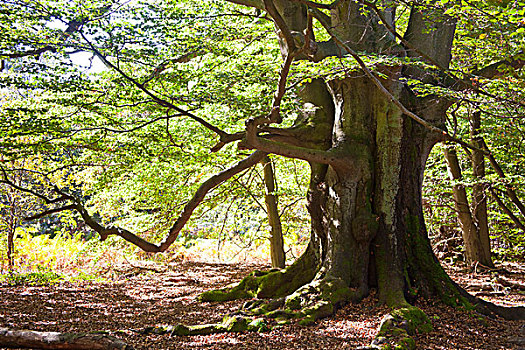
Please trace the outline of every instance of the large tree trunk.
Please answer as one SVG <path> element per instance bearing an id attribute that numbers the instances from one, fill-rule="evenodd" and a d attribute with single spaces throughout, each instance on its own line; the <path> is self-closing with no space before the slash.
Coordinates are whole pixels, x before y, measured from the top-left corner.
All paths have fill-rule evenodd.
<path id="1" fill-rule="evenodd" d="M 351 300 L 357 301 L 367 295 L 371 287 L 377 287 L 380 299 L 390 306 L 398 308 L 413 316 L 422 312 L 408 305 L 417 296 L 433 297 L 452 305 L 467 304 L 471 298 L 449 278 L 433 254 L 424 221 L 421 198 L 423 175 L 427 158 L 433 146 L 444 138 L 445 118 L 450 102 L 438 96 L 416 96 L 400 78 L 418 79 L 430 83 L 435 82 L 435 76 L 420 68 L 397 66 L 380 67 L 382 77 L 380 81 L 365 66 L 360 70 L 345 70 L 345 77 L 316 79 L 304 85 L 297 93 L 303 104 L 303 113 L 292 128 L 280 129 L 267 125 L 279 121 L 279 92 L 270 116 L 247 122 L 247 144 L 262 151 L 309 160 L 312 170 L 308 198 L 308 206 L 312 226 L 310 243 L 304 255 L 284 271 L 251 274 L 236 287 L 202 294 L 202 300 L 224 300 L 242 297 L 278 298 L 262 306 L 259 302 L 248 302 L 246 307 L 256 313 L 303 318 L 303 324 L 331 314 L 337 306 Z M 316 15 L 333 38 L 328 42 L 311 44 L 313 39 L 306 15 L 306 7 L 301 2 L 282 0 L 263 0 L 267 11 L 275 21 L 285 62 L 278 90 L 284 93 L 283 77 L 289 73 L 290 55 L 302 59 L 319 60 L 326 56 L 350 53 L 358 60 L 354 51 L 401 54 L 418 57 L 446 70 L 450 61 L 455 22 L 435 8 L 424 9 L 414 5 L 404 40 L 404 47 L 396 43 L 373 11 L 362 11 L 362 5 L 356 1 L 346 0 L 333 3 L 330 9 L 331 20 L 323 19 L 324 14 Z M 515 309 L 510 317 L 525 317 L 522 309 Z M 267 133 L 266 139 L 256 135 L 256 126 Z M 343 46 L 332 50 L 336 43 Z M 427 326 L 424 316 L 419 318 Z M 284 310 L 274 311 L 284 305 Z"/>
<path id="2" fill-rule="evenodd" d="M 426 160 L 433 145 L 439 140 L 439 136 L 403 117 L 399 110 L 368 78 L 357 73 L 349 78 L 329 82 L 329 89 L 335 103 L 335 120 L 333 129 L 332 148 L 351 153 L 359 171 L 353 172 L 344 167 L 329 167 L 323 180 L 316 185 L 322 190 L 324 200 L 309 204 L 309 208 L 318 206 L 319 215 L 312 216 L 312 225 L 321 259 L 316 279 L 340 279 L 353 290 L 352 297 L 357 300 L 366 295 L 370 287 L 377 285 L 381 299 L 393 306 L 406 304 L 406 298 L 417 290 L 427 295 L 443 295 L 455 289 L 433 255 L 424 224 L 421 200 L 421 189 Z M 448 105 L 431 99 L 418 100 L 403 88 L 402 84 L 385 82 L 389 90 L 425 114 L 428 120 L 440 122 Z"/>

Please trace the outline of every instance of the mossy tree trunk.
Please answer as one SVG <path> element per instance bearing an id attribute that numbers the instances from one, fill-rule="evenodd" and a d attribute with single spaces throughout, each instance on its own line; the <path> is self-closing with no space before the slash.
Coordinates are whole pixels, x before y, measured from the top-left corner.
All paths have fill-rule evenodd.
<path id="1" fill-rule="evenodd" d="M 304 317 L 307 322 L 331 314 L 338 305 L 351 300 L 358 301 L 368 294 L 371 287 L 377 287 L 380 299 L 390 306 L 406 308 L 415 296 L 434 297 L 451 304 L 467 304 L 470 297 L 449 278 L 433 254 L 424 221 L 422 206 L 422 184 L 426 160 L 433 146 L 444 139 L 446 112 L 451 104 L 447 99 L 432 95 L 418 96 L 404 83 L 402 78 L 418 79 L 426 83 L 439 83 L 422 68 L 406 66 L 385 66 L 377 68 L 381 73 L 381 78 L 366 69 L 347 71 L 345 77 L 335 79 L 317 78 L 301 87 L 296 93 L 303 104 L 303 113 L 291 128 L 283 129 L 269 125 L 279 122 L 279 92 L 270 116 L 248 121 L 246 139 L 248 146 L 266 152 L 309 161 L 312 170 L 308 198 L 308 209 L 311 216 L 311 239 L 305 254 L 284 271 L 252 274 L 237 287 L 203 294 L 203 300 L 224 300 L 238 297 L 285 298 L 282 302 L 271 303 L 263 307 L 249 303 L 258 312 L 265 312 L 282 306 L 297 317 Z M 291 58 L 318 61 L 328 56 L 336 56 L 357 51 L 417 57 L 444 69 L 449 65 L 456 22 L 435 8 L 425 9 L 414 5 L 402 45 L 396 42 L 392 33 L 382 23 L 395 24 L 395 7 L 364 11 L 363 4 L 350 0 L 335 2 L 330 6 L 330 19 L 299 2 L 283 0 L 263 0 L 261 5 L 275 21 L 284 63 L 279 88 L 281 92 Z M 333 37 L 328 42 L 315 42 L 307 13 L 314 13 Z"/>
<path id="2" fill-rule="evenodd" d="M 455 289 L 433 255 L 423 220 L 421 197 L 423 174 L 427 157 L 433 145 L 441 139 L 440 135 L 408 119 L 393 102 L 392 97 L 397 99 L 432 125 L 443 128 L 448 102 L 435 97 L 417 98 L 400 80 L 404 75 L 420 79 L 424 72 L 398 67 L 383 67 L 382 72 L 385 78 L 380 81 L 392 96 L 388 96 L 363 72 L 348 73 L 346 78 L 318 82 L 306 86 L 299 94 L 303 101 L 306 115 L 300 122 L 316 126 L 301 139 L 301 146 L 310 147 L 320 139 L 326 140 L 322 148 L 344 160 L 327 165 L 312 164 L 313 173 L 308 205 L 312 218 L 312 240 L 318 259 L 314 281 L 341 281 L 350 289 L 350 299 L 358 300 L 368 294 L 370 287 L 377 285 L 381 299 L 391 305 L 406 305 L 406 297 L 418 290 L 428 295 L 445 294 L 443 288 Z M 330 10 L 332 26 L 336 36 L 354 50 L 398 54 L 405 50 L 395 42 L 391 34 L 376 14 L 363 12 L 363 6 L 354 1 L 341 1 Z M 427 18 L 420 9 L 414 7 L 405 40 L 416 49 L 420 49 L 444 66 L 448 66 L 455 23 L 440 14 Z M 307 33 L 307 25 L 305 5 L 282 0 L 273 1 L 283 21 L 293 33 Z M 395 11 L 387 7 L 384 13 L 393 25 Z M 314 59 L 324 55 L 318 53 L 330 45 L 319 45 Z M 283 57 L 287 54 L 288 46 L 282 43 Z M 428 23 L 433 21 L 434 29 L 428 32 Z M 418 52 L 410 51 L 408 55 L 417 56 Z M 312 40 L 305 35 L 302 40 Z M 326 125 L 332 125 L 328 132 Z M 311 110 L 326 112 L 307 112 Z"/>

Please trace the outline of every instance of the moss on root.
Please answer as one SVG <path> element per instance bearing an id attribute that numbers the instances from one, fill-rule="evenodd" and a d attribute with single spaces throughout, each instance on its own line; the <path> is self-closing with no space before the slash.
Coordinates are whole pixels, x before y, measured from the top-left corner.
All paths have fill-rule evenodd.
<path id="1" fill-rule="evenodd" d="M 237 315 L 230 315 L 224 317 L 221 323 L 216 323 L 196 325 L 187 326 L 187 325 L 180 324 L 156 327 L 150 327 L 145 329 L 140 333 L 149 334 L 165 334 L 185 336 L 201 335 L 205 335 L 217 333 L 232 332 L 242 332 L 246 331 L 259 332 L 264 332 L 270 329 L 265 319 L 259 318 L 248 317 Z"/>
<path id="2" fill-rule="evenodd" d="M 316 259 L 314 254 L 307 252 L 300 257 L 293 265 L 284 270 L 274 269 L 267 271 L 254 271 L 247 276 L 236 285 L 217 290 L 213 290 L 202 293 L 199 297 L 199 301 L 219 302 L 233 300 L 255 298 L 276 298 L 283 297 L 292 293 L 306 283 L 312 280 L 316 272 Z"/>
<path id="3" fill-rule="evenodd" d="M 412 350 L 417 348 L 414 340 L 411 336 L 419 333 L 426 333 L 432 331 L 432 326 L 431 322 L 424 312 L 418 308 L 413 306 L 403 308 L 399 308 L 384 317 L 379 328 L 378 334 L 371 345 L 381 349 Z"/>

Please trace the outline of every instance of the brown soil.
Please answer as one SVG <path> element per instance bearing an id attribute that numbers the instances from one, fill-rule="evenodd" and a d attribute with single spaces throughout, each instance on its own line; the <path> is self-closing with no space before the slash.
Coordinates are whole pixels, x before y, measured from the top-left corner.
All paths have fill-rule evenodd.
<path id="1" fill-rule="evenodd" d="M 242 301 L 219 303 L 200 303 L 195 300 L 199 293 L 237 281 L 252 270 L 266 267 L 258 265 L 234 265 L 185 262 L 165 267 L 159 272 L 142 268 L 120 267 L 120 279 L 110 283 L 84 283 L 80 284 L 62 283 L 49 286 L 16 286 L 0 285 L 0 327 L 46 331 L 74 332 L 104 330 L 110 331 L 138 349 L 352 349 L 369 344 L 375 335 L 381 319 L 389 310 L 378 304 L 373 294 L 359 304 L 350 304 L 338 311 L 335 316 L 319 321 L 312 326 L 285 325 L 264 333 L 246 332 L 187 337 L 149 334 L 145 335 L 136 331 L 145 327 L 180 323 L 189 324 L 218 322 L 225 314 L 234 311 L 242 305 Z M 471 311 L 451 308 L 431 301 L 419 301 L 417 306 L 423 309 L 432 320 L 434 331 L 416 336 L 417 349 L 525 349 L 525 322 L 486 318 Z M 447 267 L 448 271 L 459 284 L 487 299 L 506 305 L 525 305 L 525 265 L 505 264 L 505 271 L 494 272 L 478 269 L 474 273 L 455 268 Z"/>

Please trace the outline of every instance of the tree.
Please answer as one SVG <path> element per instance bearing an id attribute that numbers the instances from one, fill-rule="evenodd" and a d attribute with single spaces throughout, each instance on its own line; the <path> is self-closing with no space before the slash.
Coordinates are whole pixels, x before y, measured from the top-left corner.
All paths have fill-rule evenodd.
<path id="1" fill-rule="evenodd" d="M 176 93 L 179 81 L 166 73 L 168 66 L 187 62 L 206 54 L 190 44 L 185 54 L 156 65 L 153 73 L 144 71 L 153 61 L 141 64 L 151 50 L 164 53 L 169 37 L 160 35 L 164 21 L 145 20 L 139 24 L 130 21 L 119 31 L 110 26 L 101 31 L 100 19 L 120 16 L 111 6 L 95 6 L 83 17 L 67 20 L 67 27 L 54 45 L 28 41 L 7 57 L 25 57 L 54 50 L 64 44 L 65 39 L 74 41 L 71 45 L 90 51 L 118 76 L 104 88 L 119 89 L 111 93 L 112 101 L 103 93 L 88 106 L 93 110 L 102 99 L 114 106 L 123 95 L 133 107 L 142 103 L 154 106 L 164 117 L 143 112 L 143 122 L 136 121 L 126 130 L 115 130 L 110 118 L 100 118 L 79 131 L 101 129 L 108 133 L 126 133 L 141 125 L 162 119 L 167 123 L 176 116 L 192 120 L 218 136 L 219 142 L 212 149 L 217 151 L 234 142 L 244 150 L 254 150 L 252 154 L 202 183 L 160 244 L 151 243 L 124 228 L 106 226 L 91 215 L 82 200 L 57 187 L 48 192 L 70 203 L 62 209 L 76 210 L 87 224 L 104 238 L 117 235 L 149 252 L 164 252 L 175 240 L 179 232 L 209 191 L 261 161 L 270 153 L 308 161 L 311 169 L 307 205 L 311 218 L 311 238 L 306 252 L 292 265 L 284 270 L 252 274 L 234 288 L 202 294 L 203 300 L 223 300 L 244 297 L 271 298 L 274 302 L 252 308 L 254 312 L 265 312 L 284 306 L 287 314 L 303 318 L 303 324 L 331 314 L 335 308 L 348 301 L 359 301 L 376 286 L 380 300 L 392 307 L 401 308 L 401 318 L 417 318 L 420 313 L 408 303 L 417 297 L 432 297 L 453 305 L 475 303 L 480 311 L 491 311 L 510 318 L 524 318 L 524 308 L 505 309 L 473 298 L 456 285 L 446 274 L 433 255 L 423 218 L 421 192 L 426 160 L 433 146 L 440 141 L 455 142 L 485 154 L 489 152 L 449 134 L 446 130 L 447 112 L 459 92 L 488 96 L 495 101 L 523 108 L 522 97 L 502 99 L 475 83 L 474 77 L 499 77 L 482 68 L 461 77 L 450 67 L 453 54 L 455 34 L 470 35 L 459 14 L 464 10 L 458 3 L 448 9 L 446 2 L 435 1 L 402 3 L 343 0 L 330 3 L 301 0 L 230 0 L 244 7 L 230 7 L 220 2 L 210 13 L 217 15 L 227 10 L 253 20 L 250 39 L 257 36 L 261 20 L 268 19 L 274 24 L 282 62 L 277 78 L 276 90 L 269 108 L 260 102 L 255 107 L 239 106 L 243 113 L 227 125 L 221 119 L 190 111 L 191 102 Z M 519 69 L 524 65 L 520 55 L 495 59 L 492 67 Z M 140 36 L 137 28 L 158 34 L 134 49 L 131 44 Z M 101 89 L 88 83 L 89 89 L 71 93 L 77 96 Z M 480 14 L 487 9 L 477 2 L 468 9 Z M 202 92 L 197 98 L 204 105 L 214 98 Z M 217 26 L 206 33 L 220 42 Z M 519 26 L 517 15 L 506 22 L 507 27 Z M 133 11 L 157 12 L 158 4 Z M 74 136 L 70 131 L 53 125 L 55 132 Z M 268 72 L 262 63 L 254 72 L 264 75 Z M 519 9 L 520 2 L 513 2 L 506 11 Z M 116 108 L 96 112 L 102 115 L 116 112 Z M 176 6 L 167 5 L 172 14 L 181 10 Z M 203 58 L 197 70 L 209 67 Z M 175 70 L 181 78 L 185 72 L 178 65 Z M 280 127 L 295 117 L 293 125 Z M 248 13 L 246 7 L 255 9 L 255 16 Z M 497 5 L 487 5 L 489 10 L 500 9 Z M 519 35 L 508 39 L 519 42 Z M 204 51 L 218 53 L 207 46 Z M 127 115 L 117 125 L 124 125 Z M 294 101 L 302 107 L 294 109 Z M 100 146 L 91 138 L 91 145 Z M 245 128 L 238 123 L 245 120 Z"/>
<path id="2" fill-rule="evenodd" d="M 284 245 L 281 222 L 277 204 L 278 204 L 277 196 L 275 194 L 275 175 L 273 166 L 270 158 L 267 156 L 262 160 L 265 188 L 266 188 L 265 199 L 266 208 L 270 227 L 271 227 L 270 247 L 271 255 L 272 267 L 281 268 L 285 268 L 285 258 Z"/>

